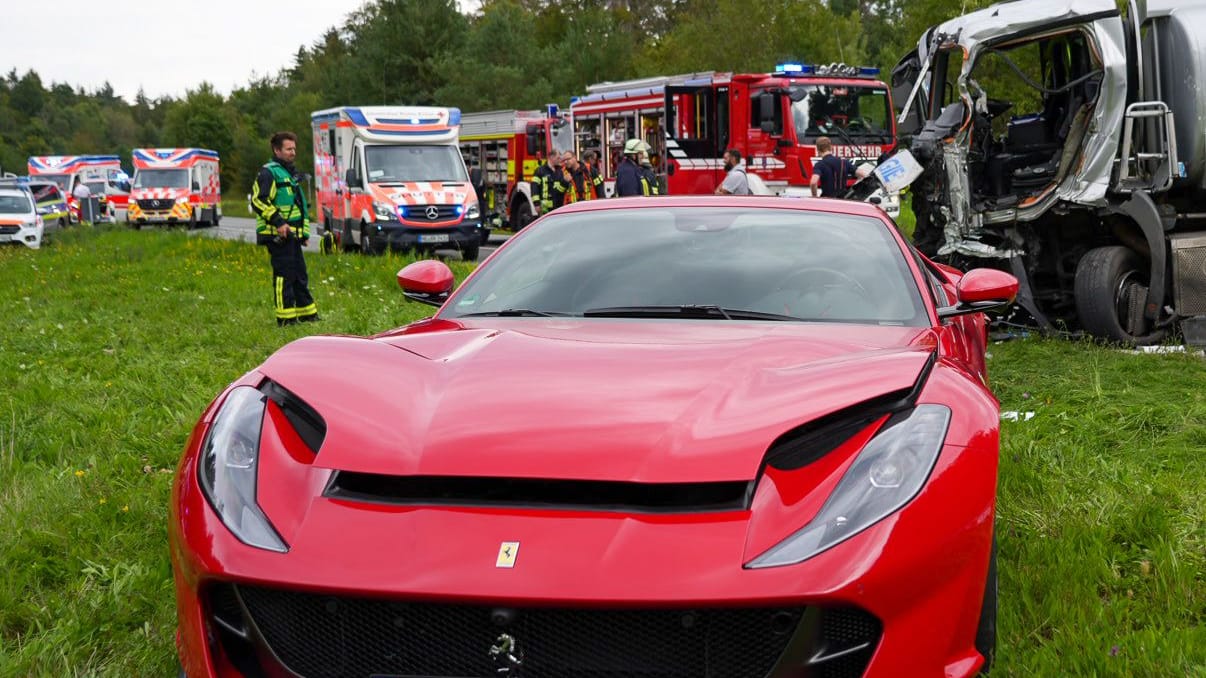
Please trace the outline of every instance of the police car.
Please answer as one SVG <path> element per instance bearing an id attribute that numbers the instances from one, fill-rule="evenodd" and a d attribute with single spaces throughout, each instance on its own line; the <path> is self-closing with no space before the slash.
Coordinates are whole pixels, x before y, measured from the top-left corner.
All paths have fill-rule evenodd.
<path id="1" fill-rule="evenodd" d="M 26 186 L 11 181 L 0 182 L 0 245 L 20 244 L 33 249 L 39 249 L 43 238 L 44 226 L 42 216 L 38 214 L 32 194 Z"/>
<path id="2" fill-rule="evenodd" d="M 33 196 L 38 214 L 42 217 L 44 223 L 48 229 L 67 227 L 71 219 L 67 199 L 56 182 L 47 180 L 31 179 L 24 183 Z"/>

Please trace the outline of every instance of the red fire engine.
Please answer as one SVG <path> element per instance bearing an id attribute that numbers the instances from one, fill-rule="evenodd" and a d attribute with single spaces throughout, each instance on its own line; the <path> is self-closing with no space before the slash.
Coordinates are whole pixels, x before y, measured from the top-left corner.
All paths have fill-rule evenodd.
<path id="1" fill-rule="evenodd" d="M 808 187 L 817 158 L 816 140 L 825 135 L 832 139 L 835 154 L 858 163 L 873 162 L 896 145 L 896 129 L 889 87 L 876 79 L 879 70 L 836 64 L 821 67 L 787 62 L 769 74 L 738 74 L 709 72 L 600 84 L 588 87 L 588 94 L 570 102 L 578 150 L 597 149 L 609 192 L 626 139 L 638 136 L 652 147 L 651 159 L 669 194 L 711 194 L 724 178 L 723 155 L 728 147 L 740 150 L 749 172 L 757 175 L 772 193 L 797 196 L 812 195 Z M 900 210 L 897 196 L 885 196 L 881 206 L 893 216 Z"/>
<path id="2" fill-rule="evenodd" d="M 546 111 L 505 110 L 466 114 L 461 117 L 460 147 L 468 167 L 479 169 L 482 174 L 484 213 L 504 220 L 515 230 L 522 228 L 538 214 L 537 201 L 533 201 L 529 183 L 542 160 L 551 152 L 562 152 L 574 149 L 572 128 L 567 117 L 561 114 L 556 105 L 549 105 Z"/>

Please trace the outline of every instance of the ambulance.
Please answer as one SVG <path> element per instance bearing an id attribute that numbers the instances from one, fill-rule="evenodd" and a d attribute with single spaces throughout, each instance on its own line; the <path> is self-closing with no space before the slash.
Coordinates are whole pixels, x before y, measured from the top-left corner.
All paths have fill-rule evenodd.
<path id="1" fill-rule="evenodd" d="M 100 198 L 101 218 L 105 220 L 113 218 L 115 207 L 125 205 L 125 194 L 122 190 L 122 180 L 125 176 L 118 155 L 79 155 L 75 156 L 31 156 L 28 160 L 28 173 L 31 178 L 52 181 L 57 184 L 66 198 L 71 223 L 79 222 L 79 204 L 72 194 L 77 181 L 87 184 L 93 195 Z"/>
<path id="2" fill-rule="evenodd" d="M 465 260 L 475 260 L 490 231 L 484 225 L 476 194 L 458 147 L 460 109 L 437 107 L 376 106 L 372 107 L 340 107 L 314 112 L 312 118 L 317 219 L 321 223 L 324 252 L 336 246 L 369 254 L 389 250 L 459 249 Z"/>
<path id="3" fill-rule="evenodd" d="M 127 221 L 137 228 L 144 224 L 186 224 L 191 228 L 201 224 L 217 226 L 221 218 L 221 190 L 218 155 L 215 151 L 197 148 L 142 148 L 132 152 L 135 173 L 128 206 Z"/>

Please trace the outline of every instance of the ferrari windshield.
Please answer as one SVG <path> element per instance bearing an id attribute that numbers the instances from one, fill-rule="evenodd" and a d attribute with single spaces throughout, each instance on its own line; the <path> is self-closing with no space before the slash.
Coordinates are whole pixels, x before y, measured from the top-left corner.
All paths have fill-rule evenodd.
<path id="1" fill-rule="evenodd" d="M 134 188 L 189 188 L 187 169 L 148 169 L 138 171 L 135 177 Z"/>
<path id="2" fill-rule="evenodd" d="M 387 146 L 382 145 L 365 147 L 368 178 L 371 183 L 436 181 L 447 182 L 463 182 L 468 180 L 462 157 L 457 146 L 425 146 L 409 145 Z"/>
<path id="3" fill-rule="evenodd" d="M 818 137 L 829 136 L 835 144 L 849 143 L 845 137 L 861 142 L 891 143 L 891 124 L 887 90 L 881 87 L 821 85 L 801 86 L 792 86 L 789 93 L 792 104 L 792 115 L 797 137 L 802 143 L 814 143 Z"/>
<path id="4" fill-rule="evenodd" d="M 440 317 L 483 315 L 688 318 L 692 320 L 759 320 L 837 322 L 920 326 L 928 324 L 921 297 L 902 251 L 886 224 L 877 218 L 784 208 L 658 206 L 551 215 L 497 254 L 446 305 Z"/>

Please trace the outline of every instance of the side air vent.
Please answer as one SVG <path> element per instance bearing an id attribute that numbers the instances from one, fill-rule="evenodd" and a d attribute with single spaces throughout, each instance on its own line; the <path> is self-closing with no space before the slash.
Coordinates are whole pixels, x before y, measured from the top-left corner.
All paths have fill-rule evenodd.
<path id="1" fill-rule="evenodd" d="M 938 355 L 932 352 L 912 387 L 893 392 L 856 404 L 807 423 L 788 431 L 777 438 L 768 449 L 763 464 L 786 471 L 799 469 L 823 457 L 862 430 L 885 415 L 908 409 L 914 405 L 929 376 Z"/>
<path id="2" fill-rule="evenodd" d="M 319 413 L 299 397 L 275 382 L 266 379 L 258 388 L 264 394 L 280 408 L 299 436 L 314 453 L 318 453 L 326 434 L 326 425 Z"/>
<path id="3" fill-rule="evenodd" d="M 753 481 L 682 483 L 649 483 L 511 478 L 425 476 L 394 476 L 342 471 L 334 474 L 323 496 L 351 501 L 405 505 L 495 506 L 603 511 L 661 513 L 695 513 L 737 511 L 748 509 Z"/>

